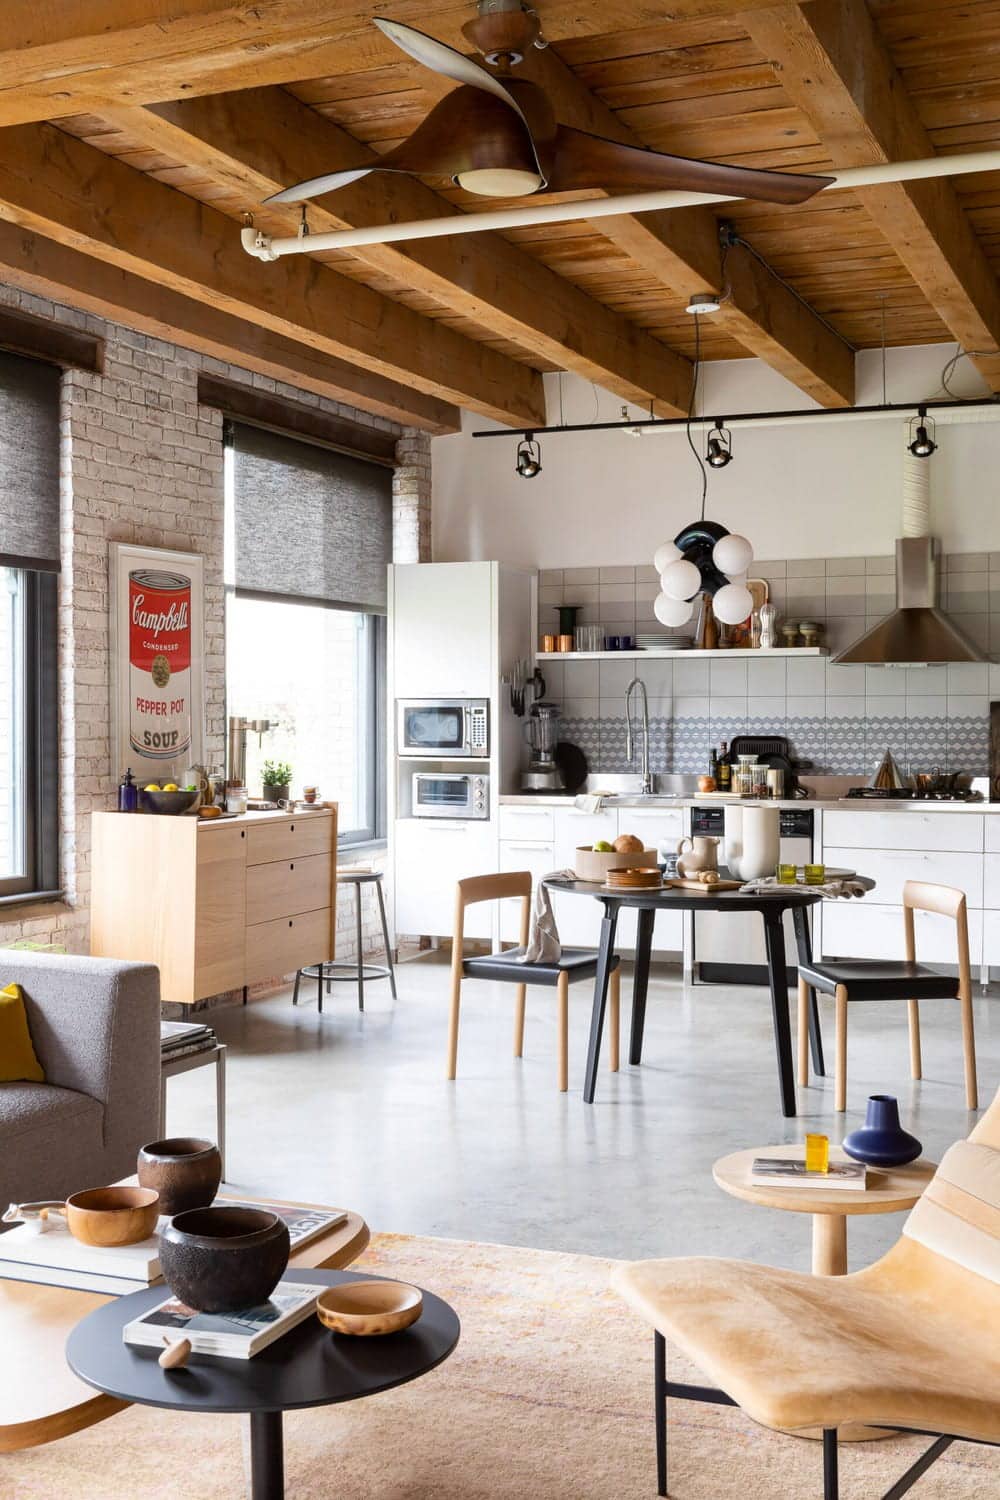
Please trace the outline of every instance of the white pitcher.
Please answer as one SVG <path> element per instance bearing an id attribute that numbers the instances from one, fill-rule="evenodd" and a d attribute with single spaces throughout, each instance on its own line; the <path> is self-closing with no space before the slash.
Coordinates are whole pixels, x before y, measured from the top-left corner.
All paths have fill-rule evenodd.
<path id="1" fill-rule="evenodd" d="M 780 855 L 780 810 L 776 808 L 743 806 L 725 808 L 725 840 L 724 855 L 726 865 L 735 878 L 746 881 L 774 874 Z"/>
<path id="2" fill-rule="evenodd" d="M 682 879 L 703 871 L 716 871 L 718 867 L 718 847 L 720 839 L 709 836 L 684 836 L 677 845 L 677 873 Z M 685 852 L 685 846 L 690 846 L 689 852 Z"/>

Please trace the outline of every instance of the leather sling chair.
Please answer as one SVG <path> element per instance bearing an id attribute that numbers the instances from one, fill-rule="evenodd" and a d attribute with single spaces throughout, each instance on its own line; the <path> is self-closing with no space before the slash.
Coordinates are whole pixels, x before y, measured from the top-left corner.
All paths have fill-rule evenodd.
<path id="1" fill-rule="evenodd" d="M 655 1422 L 659 1495 L 667 1495 L 667 1397 L 738 1406 L 761 1425 L 792 1430 L 823 1429 L 824 1500 L 838 1500 L 838 1430 L 863 1425 L 928 1435 L 935 1440 L 881 1500 L 898 1500 L 955 1440 L 1000 1445 L 1000 1092 L 968 1138 L 952 1146 L 904 1225 L 900 1239 L 879 1262 L 843 1277 L 820 1277 L 729 1259 L 682 1258 L 626 1264 L 613 1273 L 613 1286 L 655 1329 Z M 708 1375 L 710 1387 L 673 1383 L 666 1377 L 666 1339 Z"/>

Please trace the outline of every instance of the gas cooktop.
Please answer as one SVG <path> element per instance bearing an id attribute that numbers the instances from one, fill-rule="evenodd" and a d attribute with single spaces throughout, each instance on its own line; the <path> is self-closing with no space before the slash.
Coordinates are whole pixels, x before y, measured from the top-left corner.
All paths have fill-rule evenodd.
<path id="1" fill-rule="evenodd" d="M 857 787 L 847 791 L 846 800 L 909 800 L 943 802 L 980 802 L 984 800 L 981 793 L 970 789 L 935 790 L 923 792 L 916 792 L 908 788 L 887 788 Z"/>

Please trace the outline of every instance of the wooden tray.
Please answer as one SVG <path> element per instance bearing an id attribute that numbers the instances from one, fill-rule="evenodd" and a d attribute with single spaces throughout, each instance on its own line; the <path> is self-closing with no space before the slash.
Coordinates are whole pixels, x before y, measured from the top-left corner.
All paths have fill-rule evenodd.
<path id="1" fill-rule="evenodd" d="M 664 882 L 664 886 L 695 890 L 708 893 L 733 890 L 741 888 L 742 882 L 737 880 L 721 878 L 716 882 L 710 885 L 693 879 L 677 878 L 673 878 Z"/>

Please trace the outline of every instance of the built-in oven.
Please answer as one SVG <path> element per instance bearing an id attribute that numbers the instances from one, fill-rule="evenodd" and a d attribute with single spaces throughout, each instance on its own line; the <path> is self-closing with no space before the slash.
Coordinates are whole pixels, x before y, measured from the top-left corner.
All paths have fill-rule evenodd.
<path id="1" fill-rule="evenodd" d="M 444 773 L 436 772 L 415 772 L 412 777 L 412 792 L 411 809 L 413 817 L 439 817 L 457 819 L 488 819 L 490 814 L 489 797 L 489 776 L 484 774 Z"/>
<path id="2" fill-rule="evenodd" d="M 412 699 L 397 701 L 397 754 L 404 758 L 422 757 L 438 759 L 465 757 L 485 759 L 489 757 L 489 703 L 487 699 Z"/>
<path id="3" fill-rule="evenodd" d="M 762 922 L 759 913 L 715 912 L 695 912 L 693 926 L 694 979 L 704 983 L 734 983 L 767 985 L 769 981 Z M 814 810 L 782 808 L 780 812 L 780 862 L 801 866 L 813 862 Z M 691 808 L 691 833 L 723 838 L 725 808 L 716 806 Z M 797 950 L 791 918 L 785 922 L 785 946 L 790 980 L 794 979 L 797 962 Z"/>

